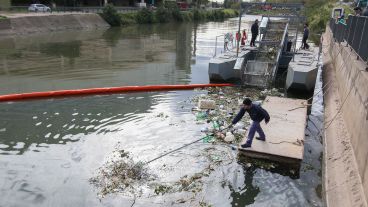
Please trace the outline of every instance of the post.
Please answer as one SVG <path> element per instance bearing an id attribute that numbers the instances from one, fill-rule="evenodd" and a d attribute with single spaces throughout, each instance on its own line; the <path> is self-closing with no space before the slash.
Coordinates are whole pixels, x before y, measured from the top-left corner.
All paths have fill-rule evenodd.
<path id="1" fill-rule="evenodd" d="M 214 58 L 216 56 L 217 48 L 217 37 L 219 36 L 216 36 L 215 49 Z"/>
<path id="2" fill-rule="evenodd" d="M 300 23 L 300 19 L 299 15 L 297 15 L 298 21 L 297 19 L 298 24 L 297 22 L 296 33 L 295 42 L 294 43 L 293 62 L 295 61 L 296 46 L 297 42 L 298 34 Z"/>
<path id="3" fill-rule="evenodd" d="M 238 33 L 239 35 L 238 35 L 240 38 L 240 34 L 241 23 L 242 9 L 241 0 L 238 2 L 240 2 L 239 15 L 239 20 Z M 238 57 L 239 49 L 239 43 L 240 39 L 239 37 L 239 41 L 238 39 L 236 39 L 237 45 L 237 52 L 236 57 Z M 235 37 L 237 37 L 236 34 Z"/>
<path id="4" fill-rule="evenodd" d="M 357 51 L 355 51 L 358 55 L 359 58 L 361 56 L 360 51 L 360 49 L 362 44 L 363 36 L 364 36 L 362 33 L 359 43 L 359 48 L 358 46 Z M 362 28 L 364 29 L 366 26 L 367 19 L 365 17 L 364 21 L 364 24 Z"/>

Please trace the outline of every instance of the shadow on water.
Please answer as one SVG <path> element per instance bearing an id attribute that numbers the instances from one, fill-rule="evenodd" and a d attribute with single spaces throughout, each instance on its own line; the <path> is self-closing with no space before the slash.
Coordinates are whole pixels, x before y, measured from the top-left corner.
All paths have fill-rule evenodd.
<path id="1" fill-rule="evenodd" d="M 255 199 L 260 192 L 259 188 L 253 185 L 253 178 L 256 172 L 256 168 L 248 168 L 244 166 L 243 165 L 244 174 L 245 178 L 243 187 L 239 189 L 234 190 L 233 186 L 229 185 L 229 188 L 231 192 L 232 201 L 231 204 L 233 206 L 244 206 L 252 204 L 255 202 Z"/>

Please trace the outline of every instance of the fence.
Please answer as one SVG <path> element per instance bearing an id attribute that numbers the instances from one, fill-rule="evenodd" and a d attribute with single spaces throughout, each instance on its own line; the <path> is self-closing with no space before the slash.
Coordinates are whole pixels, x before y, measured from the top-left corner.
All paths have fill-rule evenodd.
<path id="1" fill-rule="evenodd" d="M 357 53 L 359 57 L 365 61 L 368 61 L 368 17 L 362 16 L 349 16 L 346 23 L 338 22 L 334 19 L 330 19 L 329 25 L 333 34 L 333 37 L 337 43 L 345 42 Z"/>

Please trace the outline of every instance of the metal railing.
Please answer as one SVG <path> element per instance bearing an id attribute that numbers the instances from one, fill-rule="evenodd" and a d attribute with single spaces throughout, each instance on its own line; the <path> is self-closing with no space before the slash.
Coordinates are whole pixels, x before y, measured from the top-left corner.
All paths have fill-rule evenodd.
<path id="1" fill-rule="evenodd" d="M 336 42 L 340 43 L 345 42 L 353 49 L 362 60 L 368 61 L 368 17 L 362 16 L 349 16 L 346 22 L 346 24 L 340 21 L 336 21 L 335 19 L 330 19 L 329 26 L 333 34 L 333 38 L 334 38 Z"/>

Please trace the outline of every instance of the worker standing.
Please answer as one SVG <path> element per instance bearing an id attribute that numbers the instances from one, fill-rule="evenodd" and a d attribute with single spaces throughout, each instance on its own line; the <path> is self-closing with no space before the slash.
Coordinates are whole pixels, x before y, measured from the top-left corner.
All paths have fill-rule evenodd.
<path id="1" fill-rule="evenodd" d="M 258 133 L 260 137 L 255 138 L 262 141 L 266 141 L 266 137 L 260 125 L 260 124 L 264 119 L 266 124 L 270 121 L 270 117 L 267 111 L 260 106 L 252 103 L 251 99 L 247 98 L 245 98 L 242 105 L 240 110 L 236 117 L 233 120 L 229 127 L 233 126 L 235 124 L 244 116 L 245 112 L 249 112 L 248 113 L 253 122 L 252 123 L 250 127 L 246 143 L 240 146 L 243 148 L 247 148 L 251 147 L 252 143 L 255 133 L 256 132 Z"/>
<path id="2" fill-rule="evenodd" d="M 304 30 L 302 42 L 302 47 L 303 49 L 307 49 L 308 51 L 309 47 L 309 43 L 308 45 L 307 40 L 309 36 L 309 32 L 308 23 L 305 23 L 304 28 Z"/>
<path id="3" fill-rule="evenodd" d="M 256 19 L 254 24 L 252 25 L 251 30 L 252 36 L 250 44 L 251 47 L 255 47 L 255 41 L 258 35 L 259 29 L 258 23 L 258 19 Z"/>

